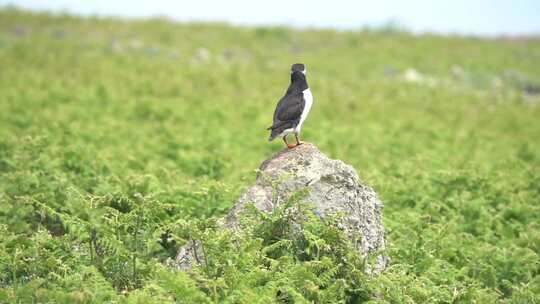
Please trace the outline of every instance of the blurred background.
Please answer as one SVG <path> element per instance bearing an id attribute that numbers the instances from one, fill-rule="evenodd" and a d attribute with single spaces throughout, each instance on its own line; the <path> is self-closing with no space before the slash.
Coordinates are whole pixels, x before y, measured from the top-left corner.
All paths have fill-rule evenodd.
<path id="1" fill-rule="evenodd" d="M 503 0 L 451 1 L 429 1 L 425 0 L 399 1 L 357 1 L 347 0 L 325 1 L 291 1 L 283 0 L 256 2 L 245 0 L 219 1 L 204 0 L 200 1 L 174 1 L 170 0 L 140 1 L 118 0 L 114 1 L 98 0 L 93 1 L 77 0 L 0 0 L 0 5 L 15 5 L 22 8 L 33 10 L 70 13 L 80 15 L 112 16 L 132 18 L 145 18 L 159 16 L 165 17 L 178 21 L 221 21 L 238 25 L 274 25 L 291 26 L 299 28 L 328 28 L 346 30 L 360 29 L 366 27 L 397 27 L 417 33 L 448 33 L 485 36 L 538 34 L 540 30 L 540 1 L 531 0 L 507 1 Z"/>
<path id="2" fill-rule="evenodd" d="M 0 0 L 0 303 L 506 303 L 540 303 L 540 1 L 385 1 L 208 1 Z M 283 141 L 267 142 L 274 107 L 289 85 L 291 63 L 307 64 L 307 79 L 315 101 L 300 138 L 315 144 L 324 154 L 354 166 L 363 182 L 375 189 L 384 203 L 384 219 L 391 265 L 379 278 L 363 277 L 361 260 L 343 250 L 332 234 L 316 225 L 311 236 L 294 251 L 263 223 L 252 237 L 230 242 L 231 236 L 215 229 L 213 221 L 226 214 L 242 192 L 254 182 L 259 164 L 284 148 Z M 192 236 L 205 236 L 209 263 L 191 276 L 164 266 Z"/>

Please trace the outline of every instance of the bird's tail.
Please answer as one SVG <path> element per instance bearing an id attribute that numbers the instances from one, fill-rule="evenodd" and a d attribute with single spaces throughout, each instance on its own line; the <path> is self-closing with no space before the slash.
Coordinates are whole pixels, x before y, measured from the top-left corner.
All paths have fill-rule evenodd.
<path id="1" fill-rule="evenodd" d="M 273 129 L 268 139 L 268 141 L 272 141 L 280 134 L 274 130 Z"/>
<path id="2" fill-rule="evenodd" d="M 275 126 L 271 126 L 267 128 L 267 130 L 271 130 L 271 133 L 268 139 L 270 141 L 274 140 L 279 134 L 279 129 L 274 127 Z"/>

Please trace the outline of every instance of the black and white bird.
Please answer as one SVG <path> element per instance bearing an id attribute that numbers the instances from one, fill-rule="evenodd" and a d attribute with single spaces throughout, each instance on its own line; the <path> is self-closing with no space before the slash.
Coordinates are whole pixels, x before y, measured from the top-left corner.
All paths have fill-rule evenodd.
<path id="1" fill-rule="evenodd" d="M 266 130 L 271 130 L 269 141 L 273 140 L 277 137 L 282 137 L 285 143 L 289 149 L 293 148 L 301 144 L 298 138 L 303 124 L 308 115 L 313 103 L 313 97 L 306 80 L 306 68 L 304 64 L 298 63 L 291 66 L 291 82 L 284 96 L 279 101 L 274 112 L 273 119 L 273 125 Z M 290 145 L 287 141 L 287 135 L 294 134 L 296 141 L 296 145 Z"/>

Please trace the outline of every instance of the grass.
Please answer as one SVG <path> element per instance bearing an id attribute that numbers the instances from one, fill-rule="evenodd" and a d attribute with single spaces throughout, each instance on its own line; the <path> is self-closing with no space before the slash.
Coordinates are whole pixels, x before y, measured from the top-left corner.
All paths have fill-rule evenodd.
<path id="1" fill-rule="evenodd" d="M 347 32 L 237 27 L 221 24 L 174 23 L 160 19 L 132 21 L 39 14 L 4 8 L 0 13 L 0 303 L 69 303 L 222 302 L 226 303 L 281 302 L 494 303 L 534 303 L 540 301 L 540 46 L 539 38 L 485 39 L 455 36 L 415 35 L 390 29 Z M 232 248 L 226 233 L 215 230 L 213 220 L 225 214 L 240 193 L 254 181 L 254 171 L 262 161 L 283 148 L 281 142 L 266 142 L 273 109 L 289 82 L 288 68 L 294 61 L 306 63 L 315 104 L 303 130 L 302 139 L 315 143 L 322 151 L 355 166 L 364 182 L 375 188 L 385 204 L 384 217 L 392 263 L 381 277 L 368 279 L 355 269 L 359 264 L 342 264 L 347 248 L 305 262 L 290 250 L 275 252 L 277 244 L 268 244 L 268 231 L 250 232 L 239 248 Z M 205 239 L 212 261 L 190 276 L 161 266 L 182 243 L 196 235 Z M 339 239 L 321 223 L 307 225 L 320 240 L 338 248 Z M 304 253 L 307 247 L 283 234 L 282 243 Z M 278 218 L 264 218 L 262 228 L 279 222 Z M 328 281 L 320 281 L 320 273 L 327 273 Z"/>

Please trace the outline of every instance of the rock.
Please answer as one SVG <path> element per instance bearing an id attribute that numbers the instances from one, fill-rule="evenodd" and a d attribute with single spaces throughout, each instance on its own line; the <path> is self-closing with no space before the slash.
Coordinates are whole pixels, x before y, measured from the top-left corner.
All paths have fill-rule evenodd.
<path id="1" fill-rule="evenodd" d="M 406 70 L 404 74 L 404 79 L 408 82 L 416 82 L 418 83 L 423 81 L 424 79 L 423 75 L 419 72 L 416 70 L 412 68 L 410 68 Z"/>
<path id="2" fill-rule="evenodd" d="M 459 80 L 460 79 L 464 78 L 465 73 L 462 67 L 458 65 L 453 65 L 451 68 L 451 73 L 454 78 Z"/>
<path id="3" fill-rule="evenodd" d="M 408 68 L 404 73 L 403 77 L 406 82 L 415 83 L 432 87 L 438 84 L 439 81 L 436 78 L 427 76 L 421 73 L 413 68 Z"/>
<path id="4" fill-rule="evenodd" d="M 209 50 L 201 47 L 197 49 L 195 54 L 194 57 L 195 62 L 199 63 L 208 61 L 211 58 L 211 54 Z"/>
<path id="5" fill-rule="evenodd" d="M 285 149 L 262 163 L 256 182 L 242 195 L 229 213 L 220 223 L 224 228 L 235 229 L 238 225 L 238 218 L 248 203 L 253 203 L 255 207 L 264 212 L 272 212 L 276 206 L 285 201 L 290 195 L 307 187 L 309 190 L 303 201 L 314 206 L 315 213 L 323 218 L 331 214 L 338 213 L 343 214 L 342 222 L 344 230 L 351 240 L 357 240 L 354 245 L 362 256 L 372 254 L 376 257 L 375 262 L 368 267 L 368 273 L 378 273 L 384 269 L 388 262 L 388 258 L 382 253 L 385 248 L 384 228 L 382 224 L 382 203 L 375 192 L 369 187 L 361 183 L 358 176 L 353 167 L 339 160 L 332 160 L 318 150 L 313 144 L 305 143 L 290 150 Z M 196 242 L 191 242 L 179 250 L 176 260 L 177 267 L 184 270 L 189 269 L 193 263 L 202 260 L 200 245 Z M 277 180 L 277 187 L 275 192 L 272 186 Z M 272 193 L 278 193 L 275 198 Z"/>

